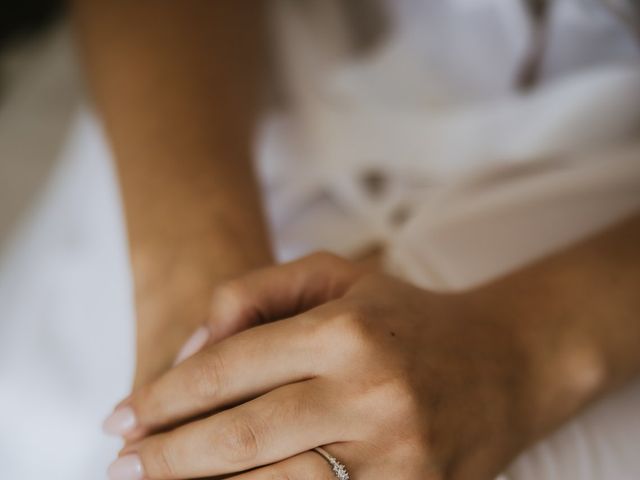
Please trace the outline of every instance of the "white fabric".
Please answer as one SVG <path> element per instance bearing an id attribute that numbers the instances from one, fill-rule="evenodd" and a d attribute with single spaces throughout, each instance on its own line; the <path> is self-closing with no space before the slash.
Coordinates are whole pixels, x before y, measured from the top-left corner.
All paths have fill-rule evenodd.
<path id="1" fill-rule="evenodd" d="M 106 470 L 120 442 L 102 436 L 99 425 L 118 399 L 126 394 L 130 385 L 133 361 L 134 330 L 129 276 L 121 215 L 109 156 L 95 123 L 78 114 L 78 83 L 71 59 L 67 36 L 57 33 L 9 60 L 16 77 L 5 93 L 0 110 L 0 295 L 0 479 L 38 480 L 71 480 L 106 479 Z"/>
<path id="2" fill-rule="evenodd" d="M 364 57 L 352 58 L 338 1 L 311 1 L 312 8 L 301 10 L 282 0 L 275 16 L 287 88 L 295 108 L 267 120 L 260 145 L 265 179 L 270 188 L 272 211 L 283 256 L 290 257 L 321 246 L 349 254 L 375 241 L 388 245 L 392 269 L 412 264 L 436 271 L 431 279 L 422 272 L 403 271 L 414 280 L 431 287 L 462 288 L 487 279 L 598 229 L 640 207 L 636 180 L 640 174 L 640 161 L 633 161 L 633 154 L 610 153 L 608 149 L 634 142 L 640 123 L 640 41 L 598 0 L 558 0 L 553 3 L 550 32 L 540 85 L 525 95 L 514 90 L 514 82 L 528 48 L 532 29 L 520 1 L 448 1 L 405 0 L 385 2 L 392 22 L 386 41 Z M 488 226 L 505 215 L 504 206 L 515 201 L 510 193 L 500 201 L 499 191 L 518 191 L 524 183 L 517 213 L 527 208 L 542 211 L 552 204 L 556 215 L 529 219 L 529 231 L 548 231 L 551 238 L 524 248 L 520 237 L 503 237 L 506 233 L 515 234 L 519 226 L 513 223 L 491 232 L 486 227 L 484 243 L 496 245 L 495 252 L 477 249 L 475 257 L 484 262 L 482 269 L 470 258 L 474 245 L 458 241 L 474 237 L 452 228 L 469 220 L 468 208 L 489 195 L 496 208 L 483 210 L 481 223 Z M 362 185 L 362 175 L 375 170 L 387 176 L 387 190 L 381 198 L 370 198 Z M 588 189 L 596 189 L 605 201 L 594 216 Z M 400 228 L 391 219 L 399 209 L 410 210 L 408 221 Z M 519 248 L 503 262 L 498 254 L 509 241 Z M 458 238 L 449 251 L 431 243 L 452 236 Z M 608 176 L 599 184 L 597 168 L 605 169 Z M 542 169 L 553 182 L 538 181 Z M 340 235 L 334 235 L 336 223 L 342 227 Z M 583 218 L 584 225 L 573 225 L 576 218 Z M 437 250 L 437 267 L 430 257 Z M 313 22 L 303 14 L 314 14 Z M 618 190 L 619 180 L 627 187 Z"/>
<path id="3" fill-rule="evenodd" d="M 553 42 L 545 64 L 542 87 L 525 97 L 512 91 L 512 82 L 530 28 L 518 3 L 511 0 L 388 0 L 395 32 L 366 58 L 352 59 L 344 47 L 349 38 L 334 0 L 310 2 L 317 15 L 313 26 L 285 5 L 277 15 L 288 52 L 285 67 L 294 109 L 267 117 L 258 147 L 279 254 L 284 258 L 322 247 L 350 254 L 376 240 L 387 244 L 389 266 L 412 280 L 434 288 L 463 288 L 486 280 L 591 232 L 638 208 L 638 161 L 629 134 L 640 110 L 638 55 L 627 32 L 591 0 L 557 0 L 552 35 L 565 40 Z M 0 478 L 105 479 L 104 469 L 117 444 L 99 433 L 100 418 L 127 391 L 133 357 L 131 288 L 116 187 L 105 142 L 91 115 L 81 111 L 70 121 L 78 96 L 72 73 L 65 42 L 49 42 L 15 81 L 25 87 L 9 93 L 0 114 Z M 640 383 L 636 382 L 593 408 L 525 454 L 504 475 L 511 480 L 631 480 L 640 477 L 640 414 Z M 374 200 L 362 189 L 362 174 L 381 170 L 389 179 L 382 197 Z M 399 227 L 389 220 L 401 206 L 410 209 L 409 219 Z M 32 201 L 25 206 L 25 190 Z"/>

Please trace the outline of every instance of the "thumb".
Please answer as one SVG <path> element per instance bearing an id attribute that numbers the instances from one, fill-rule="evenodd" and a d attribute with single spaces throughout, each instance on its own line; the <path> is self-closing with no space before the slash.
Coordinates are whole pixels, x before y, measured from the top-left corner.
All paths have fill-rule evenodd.
<path id="1" fill-rule="evenodd" d="M 364 272 L 360 267 L 340 257 L 329 253 L 319 252 L 288 263 L 256 270 L 222 285 L 215 290 L 212 299 L 209 317 L 205 324 L 198 328 L 181 349 L 176 359 L 176 364 L 195 354 L 207 345 L 214 343 L 241 331 L 259 324 L 290 317 L 342 296 L 349 288 Z"/>

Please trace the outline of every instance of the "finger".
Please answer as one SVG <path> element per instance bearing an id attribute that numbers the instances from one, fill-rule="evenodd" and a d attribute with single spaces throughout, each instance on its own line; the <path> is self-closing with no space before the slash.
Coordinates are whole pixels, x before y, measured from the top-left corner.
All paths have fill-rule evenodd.
<path id="1" fill-rule="evenodd" d="M 271 480 L 275 479 L 302 480 L 336 480 L 336 477 L 327 461 L 322 458 L 319 454 L 313 451 L 308 451 L 274 464 L 253 470 L 230 478 L 229 480 Z"/>
<path id="2" fill-rule="evenodd" d="M 135 392 L 127 404 L 117 409 L 113 415 L 117 418 L 126 418 L 125 429 L 115 433 L 131 439 L 136 439 L 153 431 L 214 410 L 248 400 L 283 385 L 313 378 L 322 371 L 322 343 L 315 341 L 318 336 L 315 332 L 325 316 L 330 315 L 334 305 L 328 304 L 300 316 L 274 323 L 260 326 L 240 333 L 208 348 L 169 371 L 157 380 Z"/>
<path id="3" fill-rule="evenodd" d="M 281 265 L 260 269 L 225 284 L 214 291 L 208 321 L 194 333 L 181 349 L 176 359 L 177 364 L 208 345 L 255 325 L 288 317 L 302 312 L 326 302 L 340 297 L 363 271 L 346 260 L 328 253 L 315 253 L 301 259 Z"/>
<path id="4" fill-rule="evenodd" d="M 140 466 L 144 466 L 144 478 L 163 480 L 200 477 L 238 472 L 279 461 L 310 449 L 317 445 L 344 439 L 349 429 L 348 419 L 336 398 L 331 392 L 326 380 L 312 380 L 282 387 L 252 401 L 234 408 L 178 428 L 170 432 L 149 437 L 138 446 L 136 452 Z M 132 455 L 128 454 L 118 460 L 131 462 Z"/>

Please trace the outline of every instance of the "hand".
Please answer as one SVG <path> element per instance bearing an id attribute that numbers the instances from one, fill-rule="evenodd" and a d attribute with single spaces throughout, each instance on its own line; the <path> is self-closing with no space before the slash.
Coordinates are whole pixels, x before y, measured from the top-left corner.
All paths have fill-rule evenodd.
<path id="1" fill-rule="evenodd" d="M 242 281 L 232 283 L 217 281 L 225 287 L 213 289 L 214 279 L 221 276 L 220 272 L 215 272 L 215 268 L 181 271 L 176 267 L 157 272 L 157 264 L 165 265 L 170 262 L 158 262 L 154 256 L 153 267 L 137 268 L 140 273 L 145 273 L 149 280 L 141 282 L 137 292 L 140 335 L 139 339 L 135 386 L 140 386 L 155 379 L 172 365 L 179 363 L 204 347 L 266 320 L 265 315 L 250 309 L 256 302 L 248 304 L 250 293 L 244 291 L 236 295 L 238 284 L 253 282 L 254 274 L 247 274 Z M 360 268 L 371 270 L 380 268 L 382 250 L 377 247 L 367 251 L 356 260 Z M 275 309 L 269 313 L 269 320 L 286 317 L 289 312 L 287 298 L 281 303 L 273 302 Z M 320 298 L 311 299 L 311 306 L 333 298 L 333 292 L 320 292 L 320 286 L 316 285 Z M 283 282 L 284 294 L 292 285 L 303 287 L 303 282 L 290 282 Z M 203 317 L 207 320 L 185 340 L 192 329 Z M 304 292 L 290 293 L 288 297 L 305 296 Z M 318 262 L 324 261 L 324 255 L 315 255 Z M 267 256 L 262 263 L 272 263 L 271 258 Z M 348 282 L 353 278 L 346 274 L 343 281 Z M 190 265 L 189 261 L 176 262 L 180 265 Z M 285 307 L 283 311 L 276 311 L 278 306 Z M 334 278 L 338 278 L 338 271 L 333 271 Z M 220 270 L 219 260 L 214 265 Z M 210 273 L 203 276 L 203 270 Z M 293 269 L 286 269 L 287 274 Z M 258 277 L 263 277 L 259 270 Z M 308 267 L 310 262 L 304 262 Z M 154 319 L 149 321 L 144 318 Z"/>
<path id="2" fill-rule="evenodd" d="M 119 432 L 132 441 L 112 468 L 113 478 L 178 479 L 244 472 L 231 477 L 238 480 L 284 478 L 335 478 L 325 461 L 310 449 L 322 445 L 346 465 L 353 479 L 407 479 L 488 480 L 496 476 L 522 448 L 576 411 L 598 384 L 598 364 L 587 348 L 577 349 L 578 355 L 553 356 L 552 336 L 556 331 L 539 321 L 541 311 L 536 306 L 543 292 L 522 290 L 520 283 L 502 283 L 471 293 L 439 296 L 381 274 L 369 274 L 336 257 L 320 254 L 289 264 L 255 272 L 222 288 L 218 294 L 226 299 L 226 325 L 263 324 L 213 343 L 160 378 L 135 392 L 115 415 L 127 414 L 130 422 Z M 577 369 L 581 373 L 575 382 L 568 373 Z M 265 321 L 287 317 L 275 323 Z"/>

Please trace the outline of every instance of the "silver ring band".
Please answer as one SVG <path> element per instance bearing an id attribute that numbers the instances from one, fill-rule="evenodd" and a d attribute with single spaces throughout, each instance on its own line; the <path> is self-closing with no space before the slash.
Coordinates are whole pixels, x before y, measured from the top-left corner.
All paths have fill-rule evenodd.
<path id="1" fill-rule="evenodd" d="M 350 480 L 349 474 L 344 464 L 343 464 L 321 447 L 317 447 L 312 450 L 319 454 L 329 463 L 332 468 L 334 474 L 338 480 Z"/>

